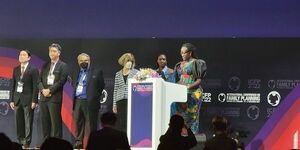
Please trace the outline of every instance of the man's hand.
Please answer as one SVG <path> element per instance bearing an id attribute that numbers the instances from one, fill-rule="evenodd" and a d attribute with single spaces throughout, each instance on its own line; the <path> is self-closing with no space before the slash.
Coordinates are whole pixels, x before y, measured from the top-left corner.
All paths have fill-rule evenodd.
<path id="1" fill-rule="evenodd" d="M 48 89 L 44 89 L 43 88 L 42 93 L 45 97 L 49 97 L 50 93 L 50 90 Z"/>
<path id="2" fill-rule="evenodd" d="M 14 102 L 10 102 L 10 106 L 13 111 L 15 108 L 15 106 Z"/>
<path id="3" fill-rule="evenodd" d="M 33 109 L 37 108 L 36 107 L 36 103 L 32 102 L 31 107 Z"/>
<path id="4" fill-rule="evenodd" d="M 113 113 L 116 113 L 117 115 L 117 106 L 113 106 Z"/>

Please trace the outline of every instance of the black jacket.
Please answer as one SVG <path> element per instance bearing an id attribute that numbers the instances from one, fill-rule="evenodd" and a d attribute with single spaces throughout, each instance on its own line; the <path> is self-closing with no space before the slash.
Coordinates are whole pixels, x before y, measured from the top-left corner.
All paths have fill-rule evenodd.
<path id="1" fill-rule="evenodd" d="M 102 94 L 102 90 L 104 89 L 105 85 L 102 71 L 100 69 L 96 69 L 92 67 L 91 67 L 88 73 L 87 82 L 87 88 L 86 88 L 88 104 L 89 108 L 94 110 L 95 109 L 99 109 L 100 107 L 100 98 Z M 76 88 L 76 87 L 78 83 L 79 73 L 80 73 L 80 69 L 78 68 L 73 72 L 71 77 L 72 81 L 72 86 L 74 90 L 73 95 L 73 102 L 75 98 Z M 75 107 L 75 103 L 73 103 L 73 110 Z"/>
<path id="2" fill-rule="evenodd" d="M 14 68 L 13 72 L 12 83 L 11 101 L 15 103 L 15 105 L 17 105 L 21 102 L 23 106 L 31 105 L 32 102 L 37 103 L 38 99 L 38 92 L 37 83 L 39 72 L 38 74 L 38 69 L 30 64 L 28 64 L 28 65 L 21 80 L 24 84 L 23 85 L 23 92 L 21 93 L 17 92 L 17 87 L 19 80 L 20 82 L 21 70 L 21 65 L 18 66 Z"/>
<path id="3" fill-rule="evenodd" d="M 41 73 L 40 73 L 38 81 L 38 86 L 39 90 L 46 89 L 50 88 L 51 97 L 44 97 L 43 94 L 41 94 L 40 101 L 48 101 L 58 103 L 62 103 L 63 92 L 63 88 L 68 76 L 67 65 L 67 64 L 62 61 L 59 60 L 55 66 L 53 73 L 55 76 L 54 84 L 52 85 L 48 85 L 47 82 L 48 72 L 49 74 L 51 62 L 50 61 L 44 64 L 42 67 Z"/>

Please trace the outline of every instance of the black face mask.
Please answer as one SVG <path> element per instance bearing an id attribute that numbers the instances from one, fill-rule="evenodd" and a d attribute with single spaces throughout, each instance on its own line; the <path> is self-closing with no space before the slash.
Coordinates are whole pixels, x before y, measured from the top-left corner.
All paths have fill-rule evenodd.
<path id="1" fill-rule="evenodd" d="M 86 62 L 84 62 L 80 64 L 80 67 L 85 70 L 88 66 L 88 63 Z"/>

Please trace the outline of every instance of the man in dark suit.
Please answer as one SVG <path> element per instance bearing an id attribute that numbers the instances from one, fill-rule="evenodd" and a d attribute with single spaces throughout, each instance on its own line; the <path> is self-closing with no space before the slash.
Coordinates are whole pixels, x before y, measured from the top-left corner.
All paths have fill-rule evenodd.
<path id="1" fill-rule="evenodd" d="M 105 85 L 104 86 L 104 81 L 102 71 L 98 69 L 90 67 L 90 56 L 82 52 L 78 57 L 79 68 L 73 72 L 72 77 L 72 84 L 74 88 L 73 102 L 73 106 L 75 122 L 75 142 L 74 147 L 77 149 L 83 149 L 83 141 L 85 125 L 87 125 L 88 133 L 87 131 L 88 136 L 90 132 L 97 130 L 98 116 L 100 105 L 100 98 Z"/>
<path id="2" fill-rule="evenodd" d="M 62 138 L 62 123 L 61 112 L 63 92 L 63 87 L 67 79 L 68 74 L 67 71 L 67 64 L 60 60 L 59 57 L 61 53 L 61 46 L 58 44 L 53 44 L 49 46 L 49 56 L 51 61 L 45 63 L 42 68 L 38 81 L 38 87 L 41 92 L 40 102 L 39 100 L 41 117 L 43 136 L 43 141 L 50 136 L 58 138 Z"/>
<path id="3" fill-rule="evenodd" d="M 96 150 L 100 149 L 107 150 L 130 150 L 130 148 L 128 140 L 127 135 L 125 132 L 116 130 L 114 129 L 113 128 L 117 120 L 117 118 L 115 114 L 111 112 L 107 112 L 102 115 L 101 119 L 102 129 L 98 131 L 92 132 L 89 138 L 86 150 Z"/>
<path id="4" fill-rule="evenodd" d="M 20 65 L 14 68 L 13 72 L 12 83 L 12 93 L 11 97 L 12 97 L 10 105 L 15 112 L 17 132 L 17 137 L 18 143 L 22 145 L 24 148 L 28 148 L 31 142 L 32 136 L 32 129 L 34 109 L 36 106 L 38 95 L 37 83 L 38 75 L 38 69 L 30 64 L 29 63 L 31 56 L 30 52 L 27 50 L 21 50 L 19 55 L 19 59 Z"/>
<path id="5" fill-rule="evenodd" d="M 237 142 L 233 139 L 228 136 L 226 132 L 227 130 L 227 119 L 223 117 L 214 117 L 212 120 L 213 127 L 215 135 L 213 138 L 209 139 L 205 142 L 205 146 L 203 150 L 237 150 Z"/>

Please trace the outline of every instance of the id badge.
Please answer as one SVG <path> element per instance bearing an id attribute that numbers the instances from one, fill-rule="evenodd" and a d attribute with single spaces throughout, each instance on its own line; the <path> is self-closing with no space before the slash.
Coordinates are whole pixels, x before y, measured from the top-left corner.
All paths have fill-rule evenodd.
<path id="1" fill-rule="evenodd" d="M 77 95 L 78 94 L 82 93 L 83 89 L 83 85 L 78 85 L 76 91 Z"/>
<path id="2" fill-rule="evenodd" d="M 49 85 L 53 85 L 53 83 L 54 85 L 55 75 L 51 74 L 53 75 L 49 75 L 47 79 L 47 84 Z"/>
<path id="3" fill-rule="evenodd" d="M 23 87 L 24 83 L 20 81 L 19 80 L 17 87 L 17 91 L 18 93 L 22 93 L 23 91 Z"/>

